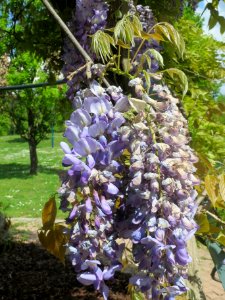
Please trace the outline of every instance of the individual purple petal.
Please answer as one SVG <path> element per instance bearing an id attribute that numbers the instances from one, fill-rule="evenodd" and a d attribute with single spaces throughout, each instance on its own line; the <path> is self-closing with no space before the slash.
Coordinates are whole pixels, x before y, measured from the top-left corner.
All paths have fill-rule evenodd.
<path id="1" fill-rule="evenodd" d="M 89 180 L 89 178 L 91 174 L 91 170 L 89 169 L 90 170 L 86 170 L 81 173 L 80 182 L 82 185 L 87 185 Z"/>
<path id="2" fill-rule="evenodd" d="M 160 228 L 158 228 L 155 233 L 155 237 L 158 241 L 163 242 L 165 235 L 165 230 Z"/>
<path id="3" fill-rule="evenodd" d="M 102 270 L 98 267 L 97 267 L 94 272 L 95 272 L 96 276 L 99 281 L 102 281 L 103 279 L 103 274 Z"/>
<path id="4" fill-rule="evenodd" d="M 82 132 L 80 134 L 80 138 L 86 138 L 88 135 L 89 137 L 88 128 L 86 125 L 82 130 Z"/>
<path id="5" fill-rule="evenodd" d="M 114 276 L 115 272 L 121 270 L 122 266 L 119 264 L 117 264 L 117 265 L 109 267 L 103 271 L 103 276 L 104 280 L 108 280 L 112 278 Z"/>
<path id="6" fill-rule="evenodd" d="M 93 197 L 95 201 L 96 205 L 100 207 L 101 205 L 100 199 L 98 194 L 96 190 L 94 190 L 93 193 Z"/>
<path id="7" fill-rule="evenodd" d="M 69 221 L 73 221 L 76 216 L 77 212 L 77 206 L 75 205 L 70 213 L 68 220 Z"/>
<path id="8" fill-rule="evenodd" d="M 84 108 L 90 113 L 94 113 L 92 114 L 99 115 L 106 114 L 111 110 L 112 106 L 112 104 L 107 100 L 103 97 L 100 98 L 96 97 L 87 97 L 89 98 L 85 98 L 84 103 Z"/>
<path id="9" fill-rule="evenodd" d="M 80 130 L 78 127 L 73 126 L 69 126 L 66 130 L 64 135 L 68 140 L 71 144 L 72 144 L 80 138 L 79 136 L 81 131 Z"/>
<path id="10" fill-rule="evenodd" d="M 105 121 L 99 121 L 99 122 L 90 126 L 88 130 L 89 135 L 95 138 L 96 137 L 98 136 L 102 136 L 104 133 L 108 125 Z"/>
<path id="11" fill-rule="evenodd" d="M 109 143 L 108 146 L 113 158 L 114 158 L 118 157 L 125 148 L 125 144 L 121 141 L 113 141 Z"/>
<path id="12" fill-rule="evenodd" d="M 106 137 L 102 135 L 101 137 L 100 135 L 99 141 L 102 146 L 105 147 L 107 146 L 107 141 Z"/>
<path id="13" fill-rule="evenodd" d="M 96 216 L 95 219 L 95 226 L 99 229 L 100 228 L 100 224 L 101 224 L 99 216 Z"/>
<path id="14" fill-rule="evenodd" d="M 84 157 L 89 155 L 90 154 L 94 153 L 98 150 L 103 148 L 102 147 L 101 144 L 94 139 L 89 137 L 85 137 L 87 138 L 82 138 L 78 141 L 73 144 L 75 152 Z"/>
<path id="15" fill-rule="evenodd" d="M 86 163 L 90 169 L 93 169 L 95 165 L 95 161 L 92 155 L 88 155 L 86 159 Z"/>
<path id="16" fill-rule="evenodd" d="M 141 243 L 144 244 L 148 244 L 153 242 L 156 243 L 156 244 L 161 246 L 164 247 L 163 243 L 154 238 L 150 236 L 148 236 L 146 237 L 141 239 Z"/>
<path id="17" fill-rule="evenodd" d="M 65 154 L 71 154 L 71 150 L 67 143 L 63 142 L 60 142 L 60 145 L 62 149 Z"/>
<path id="18" fill-rule="evenodd" d="M 105 94 L 105 89 L 95 80 L 93 80 L 90 84 L 90 89 L 93 94 L 98 97 L 99 97 Z"/>
<path id="19" fill-rule="evenodd" d="M 107 300 L 109 295 L 109 289 L 107 285 L 103 282 L 102 281 L 101 288 L 101 292 L 103 296 L 104 300 Z"/>
<path id="20" fill-rule="evenodd" d="M 128 100 L 128 98 L 129 97 L 125 96 L 121 98 L 116 102 L 116 103 L 114 107 L 114 111 L 117 112 L 125 112 L 129 110 L 130 108 L 130 104 Z"/>
<path id="21" fill-rule="evenodd" d="M 170 263 L 173 265 L 175 265 L 176 261 L 175 263 L 175 257 L 173 251 L 170 251 L 172 250 L 168 248 L 167 250 L 166 248 L 166 253 L 167 259 L 169 262 Z"/>
<path id="22" fill-rule="evenodd" d="M 91 213 L 93 208 L 91 201 L 91 199 L 89 196 L 85 202 L 86 211 L 87 213 Z"/>
<path id="23" fill-rule="evenodd" d="M 98 260 L 84 260 L 86 261 L 82 264 L 81 269 L 83 270 L 87 270 L 85 269 L 90 268 L 94 270 L 96 267 L 97 269 L 97 265 L 101 265 L 101 262 Z"/>
<path id="24" fill-rule="evenodd" d="M 64 157 L 62 162 L 64 166 L 65 165 L 68 166 L 73 164 L 74 165 L 79 166 L 81 167 L 80 171 L 81 170 L 85 167 L 82 166 L 85 164 L 76 157 L 74 156 L 76 155 L 70 154 L 66 154 Z"/>
<path id="25" fill-rule="evenodd" d="M 179 248 L 178 246 L 176 252 L 175 256 L 177 263 L 179 263 L 181 265 L 185 265 L 191 262 L 191 260 L 190 256 L 189 256 L 187 251 L 186 248 Z"/>
<path id="26" fill-rule="evenodd" d="M 103 212 L 107 215 L 113 214 L 112 213 L 112 211 L 110 206 L 105 198 L 105 197 L 102 196 L 101 199 L 101 208 Z"/>
<path id="27" fill-rule="evenodd" d="M 114 184 L 110 183 L 103 185 L 105 186 L 105 190 L 110 194 L 114 195 L 118 194 L 119 190 Z"/>
<path id="28" fill-rule="evenodd" d="M 77 110 L 73 112 L 70 118 L 71 122 L 72 122 L 80 127 L 81 129 L 85 127 L 85 126 L 89 126 L 91 123 L 91 117 L 87 111 L 83 109 L 77 109 Z"/>
<path id="29" fill-rule="evenodd" d="M 140 242 L 143 237 L 145 233 L 145 229 L 141 227 L 139 227 L 139 228 L 135 230 L 132 232 L 131 236 L 133 243 L 135 243 Z"/>
<path id="30" fill-rule="evenodd" d="M 123 116 L 119 116 L 117 117 L 111 122 L 109 127 L 108 129 L 108 133 L 112 133 L 113 131 L 118 129 L 125 121 L 125 120 Z"/>
<path id="31" fill-rule="evenodd" d="M 89 285 L 93 284 L 96 280 L 96 275 L 92 273 L 88 272 L 85 272 L 77 276 L 77 280 L 81 283 L 85 285 Z"/>

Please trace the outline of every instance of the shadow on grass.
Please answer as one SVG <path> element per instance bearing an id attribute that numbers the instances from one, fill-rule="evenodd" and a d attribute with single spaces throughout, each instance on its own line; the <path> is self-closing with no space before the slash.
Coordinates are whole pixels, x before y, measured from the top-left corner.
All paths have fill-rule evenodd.
<path id="1" fill-rule="evenodd" d="M 10 233 L 13 237 L 15 240 L 23 242 L 25 241 L 29 241 L 32 236 L 34 235 L 32 231 L 25 229 L 23 229 L 17 228 L 21 226 L 21 224 L 17 223 L 15 224 L 13 224 L 10 229 Z M 22 225 L 24 225 L 23 222 Z"/>
<path id="2" fill-rule="evenodd" d="M 18 137 L 13 139 L 9 139 L 5 142 L 10 143 L 27 143 L 27 141 L 25 139 Z"/>
<path id="3" fill-rule="evenodd" d="M 16 178 L 25 179 L 30 178 L 33 176 L 29 174 L 30 168 L 31 167 L 27 164 L 11 163 L 9 164 L 0 164 L 0 179 L 7 179 Z M 58 174 L 63 171 L 62 170 L 48 167 L 40 165 L 38 168 L 38 173 L 53 174 Z"/>

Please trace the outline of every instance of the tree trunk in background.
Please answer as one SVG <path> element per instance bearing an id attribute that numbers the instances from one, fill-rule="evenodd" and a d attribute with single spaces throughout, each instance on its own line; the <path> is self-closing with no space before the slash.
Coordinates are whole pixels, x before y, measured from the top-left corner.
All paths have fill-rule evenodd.
<path id="1" fill-rule="evenodd" d="M 37 173 L 38 163 L 37 150 L 37 146 L 35 142 L 31 140 L 27 141 L 29 142 L 30 160 L 30 174 L 32 175 L 36 175 Z"/>
<path id="2" fill-rule="evenodd" d="M 28 137 L 27 139 L 29 144 L 30 158 L 30 174 L 32 175 L 36 175 L 37 173 L 38 164 L 37 149 L 37 129 L 35 125 L 35 115 L 31 107 L 30 106 L 27 110 L 28 116 L 28 131 L 29 129 Z M 31 96 L 32 98 L 32 95 Z"/>

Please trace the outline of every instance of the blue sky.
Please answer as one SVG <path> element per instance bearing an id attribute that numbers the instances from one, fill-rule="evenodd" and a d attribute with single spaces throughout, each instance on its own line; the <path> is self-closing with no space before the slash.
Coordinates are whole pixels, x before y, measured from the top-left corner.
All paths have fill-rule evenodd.
<path id="1" fill-rule="evenodd" d="M 207 34 L 211 34 L 216 39 L 225 42 L 225 34 L 221 35 L 220 32 L 220 27 L 218 23 L 213 29 L 209 30 L 208 27 L 208 22 L 210 14 L 209 10 L 207 9 L 202 16 L 204 19 L 204 27 L 203 25 L 204 30 Z M 220 15 L 225 17 L 225 2 L 220 0 L 218 10 Z M 201 15 L 205 7 L 209 1 L 208 1 L 205 0 L 200 2 L 198 8 L 197 7 L 197 12 Z"/>
<path id="2" fill-rule="evenodd" d="M 203 19 L 204 17 L 204 21 L 203 28 L 206 34 L 208 34 L 213 35 L 214 39 L 225 42 L 225 32 L 222 36 L 220 33 L 220 27 L 218 23 L 213 29 L 209 30 L 208 25 L 210 14 L 209 10 L 207 9 L 202 16 Z M 203 11 L 208 2 L 208 1 L 205 0 L 200 2 L 198 7 L 196 11 L 197 13 L 202 14 Z M 218 10 L 220 15 L 225 17 L 225 2 L 220 0 Z M 220 91 L 224 96 L 225 94 L 225 84 L 221 87 Z"/>

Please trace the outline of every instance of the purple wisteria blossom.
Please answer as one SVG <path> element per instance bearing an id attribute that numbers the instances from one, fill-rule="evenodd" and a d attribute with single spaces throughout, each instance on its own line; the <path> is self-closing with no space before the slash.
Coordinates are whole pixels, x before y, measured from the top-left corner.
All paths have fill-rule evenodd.
<path id="1" fill-rule="evenodd" d="M 146 103 L 146 111 L 139 114 L 139 123 L 138 131 L 134 125 L 130 128 L 129 137 L 129 146 L 128 150 L 131 154 L 129 172 L 129 183 L 127 187 L 127 195 L 124 199 L 124 208 L 122 216 L 117 224 L 117 228 L 120 232 L 121 237 L 133 241 L 133 255 L 139 271 L 131 278 L 129 282 L 148 295 L 148 299 L 159 299 L 163 295 L 168 299 L 173 299 L 187 290 L 183 280 L 187 275 L 187 266 L 191 259 L 187 251 L 187 242 L 194 234 L 197 229 L 197 225 L 193 219 L 196 209 L 195 199 L 197 194 L 193 187 L 199 184 L 199 180 L 192 174 L 196 170 L 193 164 L 198 161 L 192 150 L 188 145 L 189 140 L 186 120 L 178 109 L 178 100 L 172 96 L 167 88 L 160 85 L 154 85 L 152 92 L 157 94 L 153 100 L 146 93 L 141 97 Z M 166 281 L 168 288 L 163 288 Z"/>
<path id="2" fill-rule="evenodd" d="M 68 178 L 62 185 L 59 191 L 61 199 L 61 209 L 69 211 L 69 215 L 67 219 L 68 224 L 71 224 L 71 237 L 68 245 L 71 259 L 76 271 L 78 274 L 77 279 L 82 283 L 86 285 L 93 284 L 95 288 L 101 291 L 106 300 L 108 296 L 108 288 L 104 282 L 111 278 L 117 270 L 121 269 L 121 258 L 124 248 L 124 244 L 117 245 L 116 239 L 118 236 L 114 228 L 115 202 L 120 195 L 121 180 L 115 176 L 122 171 L 123 167 L 116 159 L 118 158 L 126 147 L 126 142 L 122 141 L 117 131 L 124 124 L 125 120 L 121 113 L 115 110 L 113 104 L 114 102 L 110 95 L 96 82 L 92 82 L 89 89 L 85 90 L 81 98 L 80 105 L 71 115 L 70 120 L 66 121 L 67 128 L 64 134 L 71 146 L 62 141 L 61 146 L 65 154 L 63 161 L 63 165 L 69 167 L 68 174 Z M 120 91 L 120 98 L 125 97 Z M 105 266 L 102 261 L 107 262 Z M 101 261 L 97 258 L 101 257 Z"/>
<path id="3" fill-rule="evenodd" d="M 92 285 L 101 292 L 105 300 L 110 296 L 106 281 L 112 279 L 116 271 L 123 270 L 124 251 L 128 243 L 132 244 L 131 250 L 135 267 L 130 269 L 130 283 L 136 291 L 144 293 L 147 299 L 157 300 L 162 299 L 174 300 L 176 296 L 186 292 L 187 288 L 184 281 L 187 277 L 187 267 L 191 260 L 187 250 L 187 242 L 198 228 L 193 218 L 197 209 L 196 201 L 197 193 L 194 188 L 200 181 L 194 175 L 197 159 L 189 145 L 190 139 L 188 133 L 187 122 L 179 110 L 178 105 L 179 100 L 173 97 L 168 88 L 160 84 L 156 85 L 153 79 L 150 95 L 146 91 L 146 81 L 143 70 L 139 70 L 139 66 L 152 74 L 160 67 L 151 53 L 145 51 L 150 48 L 160 50 L 158 42 L 146 41 L 132 63 L 130 74 L 131 79 L 128 84 L 129 91 L 126 96 L 120 86 L 112 85 L 105 88 L 95 81 L 88 81 L 84 73 L 78 73 L 69 82 L 68 98 L 73 102 L 74 111 L 66 122 L 65 138 L 68 142 L 61 142 L 61 147 L 64 153 L 62 163 L 67 169 L 67 177 L 63 182 L 59 192 L 61 200 L 60 208 L 68 214 L 67 221 L 70 237 L 68 244 L 69 255 L 80 282 L 85 285 Z M 76 4 L 76 11 L 69 26 L 84 48 L 95 61 L 95 54 L 91 52 L 89 35 L 93 34 L 99 29 L 105 29 L 109 5 L 100 0 L 95 1 L 79 0 Z M 64 66 L 63 73 L 67 76 L 85 63 L 68 40 L 65 44 Z M 129 14 L 139 15 L 144 31 L 148 31 L 155 23 L 151 10 L 141 5 L 135 6 L 129 1 Z M 91 67 L 92 73 L 99 77 L 107 66 L 96 64 Z M 135 44 L 130 51 L 131 59 L 141 42 L 140 38 L 135 37 Z M 151 63 L 140 63 L 144 52 L 149 55 Z"/>

